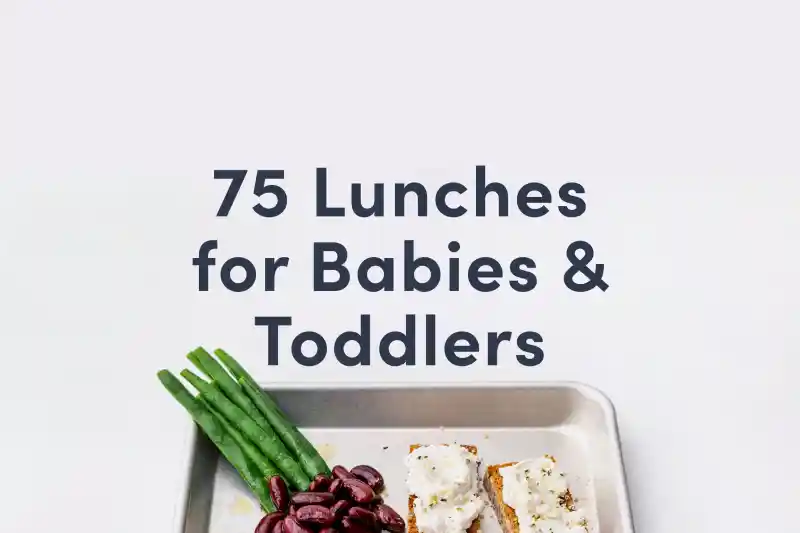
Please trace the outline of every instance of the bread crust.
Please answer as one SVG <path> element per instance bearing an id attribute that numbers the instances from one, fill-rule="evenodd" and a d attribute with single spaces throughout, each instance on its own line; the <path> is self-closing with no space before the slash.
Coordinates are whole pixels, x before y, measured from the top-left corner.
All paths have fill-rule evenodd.
<path id="1" fill-rule="evenodd" d="M 501 464 L 487 466 L 484 482 L 484 486 L 504 533 L 519 533 L 520 530 L 518 518 L 513 508 L 504 503 L 502 495 L 503 493 L 503 478 L 499 471 L 502 468 L 508 467 L 517 464 L 517 462 L 510 462 Z"/>
<path id="2" fill-rule="evenodd" d="M 417 527 L 414 509 L 414 502 L 417 496 L 409 495 L 408 502 L 408 510 L 407 533 L 420 533 Z M 480 517 L 477 517 L 466 531 L 466 533 L 478 533 L 480 529 Z M 472 445 L 461 445 L 461 447 L 467 450 L 472 454 L 477 456 L 478 450 L 476 446 Z M 413 444 L 410 446 L 409 453 L 425 445 L 419 444 Z M 443 444 L 447 446 L 452 444 Z"/>

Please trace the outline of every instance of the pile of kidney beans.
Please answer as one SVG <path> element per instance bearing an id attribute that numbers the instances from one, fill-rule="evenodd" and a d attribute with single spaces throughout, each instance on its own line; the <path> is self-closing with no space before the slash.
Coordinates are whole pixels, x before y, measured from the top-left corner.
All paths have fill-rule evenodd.
<path id="1" fill-rule="evenodd" d="M 380 493 L 384 486 L 384 478 L 375 468 L 362 464 L 349 470 L 340 465 L 333 468 L 331 477 L 320 475 L 316 476 L 305 492 L 297 492 L 291 495 L 283 479 L 279 476 L 272 477 L 269 481 L 270 494 L 277 510 L 263 517 L 255 529 L 255 533 L 377 533 L 384 530 L 393 533 L 403 533 L 406 527 L 404 519 L 393 509 L 384 503 Z"/>

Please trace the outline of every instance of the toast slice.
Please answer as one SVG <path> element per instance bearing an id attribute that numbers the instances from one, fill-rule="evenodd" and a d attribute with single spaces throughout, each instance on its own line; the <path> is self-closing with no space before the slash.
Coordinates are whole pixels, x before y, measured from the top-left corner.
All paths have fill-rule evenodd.
<path id="1" fill-rule="evenodd" d="M 517 461 L 487 466 L 484 481 L 484 487 L 502 528 L 503 533 L 520 533 L 519 518 L 514 508 L 505 503 L 503 497 L 503 488 L 504 484 L 501 469 L 519 464 Z M 569 488 L 565 483 L 562 491 L 556 493 L 557 506 L 573 518 L 567 518 L 570 527 L 577 527 L 585 531 L 589 531 L 588 523 L 580 512 L 573 515 L 576 511 L 576 502 Z M 556 459 L 549 455 L 543 457 L 550 461 L 549 465 L 555 465 Z M 554 471 L 559 477 L 565 474 Z M 550 469 L 542 471 L 550 475 Z M 547 517 L 536 519 L 541 520 Z"/>
<path id="2" fill-rule="evenodd" d="M 409 495 L 408 502 L 408 510 L 407 533 L 420 533 L 420 532 L 416 524 L 416 519 L 414 509 L 414 502 L 417 496 Z M 466 533 L 478 533 L 480 529 L 480 517 L 477 517 L 466 531 Z M 465 449 L 477 457 L 478 451 L 477 446 L 471 445 L 460 445 Z M 410 453 L 424 445 L 419 444 L 412 444 L 409 449 L 409 453 Z"/>

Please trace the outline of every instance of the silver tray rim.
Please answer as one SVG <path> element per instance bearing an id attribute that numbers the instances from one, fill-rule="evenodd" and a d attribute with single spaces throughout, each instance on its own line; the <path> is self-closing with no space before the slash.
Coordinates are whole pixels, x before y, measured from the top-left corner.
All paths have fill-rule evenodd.
<path id="1" fill-rule="evenodd" d="M 599 404 L 609 427 L 616 467 L 620 475 L 621 483 L 619 494 L 621 509 L 623 513 L 623 530 L 631 533 L 635 533 L 632 511 L 628 490 L 627 473 L 625 467 L 615 406 L 609 396 L 599 388 L 584 382 L 568 380 L 508 381 L 429 381 L 419 381 L 415 382 L 403 381 L 375 383 L 371 382 L 346 381 L 333 383 L 308 381 L 278 382 L 263 381 L 259 380 L 258 385 L 265 390 L 309 390 L 328 391 L 347 390 L 351 391 L 366 390 L 409 390 L 432 389 L 471 390 L 512 388 L 527 389 L 542 389 L 553 388 L 572 389 Z M 192 470 L 196 460 L 198 438 L 202 435 L 197 424 L 191 423 L 190 435 L 187 441 L 186 462 L 183 488 L 176 507 L 178 511 L 174 528 L 177 533 L 184 533 L 189 512 L 191 480 Z"/>

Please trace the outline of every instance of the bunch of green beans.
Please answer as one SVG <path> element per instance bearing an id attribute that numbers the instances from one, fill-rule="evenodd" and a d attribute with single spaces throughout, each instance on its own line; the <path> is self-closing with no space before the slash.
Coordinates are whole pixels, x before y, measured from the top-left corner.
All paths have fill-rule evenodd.
<path id="1" fill-rule="evenodd" d="M 208 380 L 202 378 L 187 368 L 179 373 L 198 393 L 193 395 L 177 377 L 167 370 L 158 371 L 158 378 L 171 395 L 187 410 L 197 424 L 238 472 L 260 502 L 266 512 L 275 510 L 269 494 L 268 479 L 279 474 L 289 486 L 299 491 L 305 491 L 314 477 L 319 474 L 331 475 L 329 467 L 308 439 L 292 424 L 272 397 L 261 389 L 249 373 L 231 356 L 219 348 L 214 351 L 216 358 L 200 346 L 186 356 Z"/>

